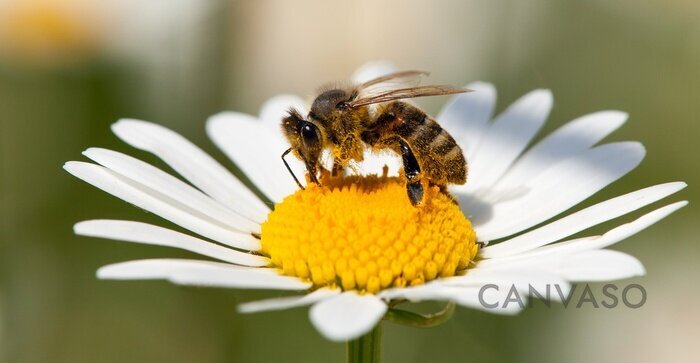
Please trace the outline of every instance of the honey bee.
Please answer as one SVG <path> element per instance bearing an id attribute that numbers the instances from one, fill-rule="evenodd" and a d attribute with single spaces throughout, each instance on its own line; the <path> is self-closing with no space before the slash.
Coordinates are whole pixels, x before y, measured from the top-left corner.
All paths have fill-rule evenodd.
<path id="1" fill-rule="evenodd" d="M 322 152 L 329 148 L 334 160 L 332 173 L 336 174 L 352 163 L 362 161 L 364 149 L 369 148 L 376 151 L 392 150 L 402 157 L 408 198 L 415 207 L 423 202 L 424 185 L 435 185 L 444 189 L 447 184 L 465 184 L 467 175 L 467 164 L 462 151 L 452 136 L 431 117 L 417 107 L 401 100 L 411 98 L 462 93 L 470 90 L 446 85 L 410 86 L 428 73 L 420 71 L 401 71 L 377 78 L 358 85 L 333 87 L 320 92 L 314 100 L 307 116 L 303 117 L 298 110 L 291 108 L 281 122 L 282 131 L 291 145 L 282 155 L 282 160 L 299 187 L 303 187 L 292 171 L 285 159 L 290 152 L 304 162 L 311 181 L 318 184 Z"/>

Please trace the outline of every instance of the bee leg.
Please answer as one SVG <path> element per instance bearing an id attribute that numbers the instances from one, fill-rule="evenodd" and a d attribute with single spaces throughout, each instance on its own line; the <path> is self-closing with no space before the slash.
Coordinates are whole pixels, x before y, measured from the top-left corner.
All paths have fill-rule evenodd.
<path id="1" fill-rule="evenodd" d="M 407 193 L 411 202 L 412 206 L 418 206 L 422 202 L 423 194 L 423 185 L 419 182 L 407 182 Z"/>
<path id="2" fill-rule="evenodd" d="M 402 138 L 399 142 L 403 161 L 404 170 L 407 180 L 407 194 L 413 206 L 419 205 L 422 201 L 424 192 L 421 180 L 422 176 L 420 166 L 414 154 L 406 142 Z"/>
<path id="3" fill-rule="evenodd" d="M 315 164 L 310 163 L 306 163 L 307 169 L 311 182 L 316 183 L 314 184 L 320 185 L 320 184 L 317 177 L 317 170 Z"/>
<path id="4" fill-rule="evenodd" d="M 332 171 L 331 172 L 331 176 L 336 177 L 340 176 L 344 174 L 344 169 L 341 163 L 337 160 L 336 160 L 333 165 Z"/>
<path id="5" fill-rule="evenodd" d="M 296 176 L 287 162 L 285 158 L 292 150 L 292 148 L 288 148 L 281 156 L 282 160 L 285 166 L 292 177 L 300 189 L 305 190 L 304 186 L 300 183 Z"/>

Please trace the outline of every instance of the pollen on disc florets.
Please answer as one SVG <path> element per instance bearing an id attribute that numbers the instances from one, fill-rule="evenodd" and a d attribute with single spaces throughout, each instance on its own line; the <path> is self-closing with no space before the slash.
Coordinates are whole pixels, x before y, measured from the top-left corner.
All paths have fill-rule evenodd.
<path id="1" fill-rule="evenodd" d="M 286 275 L 311 280 L 316 287 L 329 285 L 348 290 L 356 290 L 374 293 L 385 288 L 419 284 L 441 277 L 448 277 L 468 267 L 478 250 L 471 224 L 450 196 L 435 187 L 426 188 L 423 203 L 418 207 L 412 206 L 407 197 L 404 179 L 371 176 L 326 178 L 320 186 L 310 183 L 306 189 L 298 191 L 277 204 L 262 226 L 261 239 L 262 251 L 271 258 L 272 264 Z"/>

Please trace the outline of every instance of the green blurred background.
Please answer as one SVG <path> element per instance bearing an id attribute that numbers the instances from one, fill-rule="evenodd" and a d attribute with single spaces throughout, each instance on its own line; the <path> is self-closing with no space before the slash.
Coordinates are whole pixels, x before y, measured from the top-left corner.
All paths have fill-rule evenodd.
<path id="1" fill-rule="evenodd" d="M 691 185 L 672 200 L 689 199 L 692 205 L 614 248 L 636 255 L 647 267 L 648 276 L 633 280 L 646 288 L 649 300 L 642 309 L 547 308 L 540 304 L 515 317 L 502 317 L 460 308 L 452 321 L 436 329 L 421 330 L 385 325 L 385 362 L 539 361 L 544 362 L 694 361 L 699 355 L 700 324 L 698 276 L 697 199 L 700 179 L 697 151 L 700 117 L 700 3 L 693 0 L 649 1 L 328 1 L 104 0 L 0 0 L 0 145 L 1 155 L 0 360 L 8 362 L 342 362 L 344 346 L 324 340 L 308 323 L 306 308 L 246 316 L 235 313 L 237 303 L 278 293 L 186 288 L 163 283 L 98 281 L 93 275 L 99 266 L 117 261 L 153 257 L 191 257 L 182 251 L 73 236 L 71 228 L 76 221 L 93 218 L 122 218 L 167 223 L 76 180 L 60 169 L 65 160 L 82 160 L 80 152 L 90 146 L 108 147 L 135 155 L 161 166 L 158 161 L 117 141 L 108 126 L 122 116 L 155 121 L 181 132 L 228 166 L 232 166 L 204 135 L 204 121 L 210 114 L 229 109 L 256 114 L 263 100 L 281 92 L 308 95 L 321 83 L 347 78 L 356 67 L 369 60 L 386 59 L 403 68 L 429 69 L 436 82 L 462 84 L 478 79 L 493 82 L 499 91 L 499 110 L 530 89 L 552 88 L 556 102 L 545 132 L 583 114 L 608 108 L 630 112 L 630 120 L 609 140 L 641 140 L 649 152 L 641 166 L 585 204 L 661 182 L 683 180 Z M 434 115 L 445 99 L 435 99 L 421 103 Z"/>

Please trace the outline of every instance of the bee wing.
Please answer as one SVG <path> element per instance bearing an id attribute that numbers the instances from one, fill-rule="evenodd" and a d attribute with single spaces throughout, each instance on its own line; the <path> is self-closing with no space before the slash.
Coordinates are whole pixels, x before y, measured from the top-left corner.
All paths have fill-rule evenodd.
<path id="1" fill-rule="evenodd" d="M 388 74 L 368 81 L 360 85 L 360 90 L 369 90 L 369 88 L 383 84 L 390 87 L 390 84 L 404 85 L 403 87 L 410 84 L 417 85 L 420 81 L 421 77 L 429 75 L 429 73 L 424 71 L 412 70 L 408 70 Z"/>
<path id="2" fill-rule="evenodd" d="M 370 94 L 364 94 L 361 90 L 358 97 L 348 104 L 352 107 L 356 107 L 402 99 L 441 95 L 445 95 L 469 92 L 472 90 L 464 88 L 447 85 L 430 85 L 426 86 L 421 86 L 384 90 Z"/>
<path id="3" fill-rule="evenodd" d="M 386 92 L 395 90 L 418 86 L 423 76 L 428 76 L 428 72 L 413 70 L 407 70 L 393 73 L 373 79 L 361 84 L 357 88 L 358 91 L 355 99 L 361 99 L 372 98 L 379 95 L 385 94 Z"/>
<path id="4" fill-rule="evenodd" d="M 361 164 L 354 160 L 350 160 L 350 161 L 348 164 L 347 168 L 351 170 L 351 172 L 355 175 L 363 175 Z"/>

